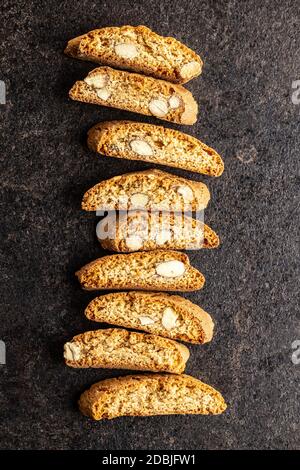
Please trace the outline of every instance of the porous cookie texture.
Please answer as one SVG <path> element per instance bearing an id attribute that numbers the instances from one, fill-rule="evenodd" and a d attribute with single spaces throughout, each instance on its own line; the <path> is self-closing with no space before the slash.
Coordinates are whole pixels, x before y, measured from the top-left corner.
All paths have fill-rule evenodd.
<path id="1" fill-rule="evenodd" d="M 154 169 L 149 170 L 124 174 L 101 182 L 90 189 L 85 193 L 82 202 L 82 209 L 87 211 L 106 210 L 134 210 L 188 212 L 189 211 L 200 211 L 206 208 L 210 199 L 210 194 L 208 188 L 204 183 L 186 179 L 169 173 Z"/>
<path id="2" fill-rule="evenodd" d="M 197 119 L 198 106 L 191 93 L 182 86 L 165 81 L 130 72 L 117 70 L 104 66 L 92 70 L 84 80 L 76 82 L 69 92 L 70 98 L 77 101 L 117 108 L 159 118 L 171 122 L 190 125 L 195 123 Z M 174 104 L 174 100 L 175 96 L 178 102 L 175 108 Z"/>
<path id="3" fill-rule="evenodd" d="M 97 228 L 98 239 L 102 247 L 111 251 L 121 252 L 148 251 L 159 249 L 172 250 L 194 250 L 204 248 L 212 249 L 219 247 L 219 237 L 212 229 L 201 221 L 183 214 L 163 212 L 130 211 L 116 214 L 111 212 L 100 222 Z"/>
<path id="4" fill-rule="evenodd" d="M 106 323 L 132 329 L 140 330 L 176 340 L 199 344 L 210 342 L 213 336 L 214 324 L 210 315 L 197 305 L 186 299 L 180 296 L 162 293 L 131 291 L 133 292 L 119 292 L 111 293 L 94 298 L 88 305 L 85 310 L 85 314 L 88 319 L 93 321 Z"/>
<path id="5" fill-rule="evenodd" d="M 73 39 L 68 42 L 65 52 L 69 56 L 98 63 L 126 69 L 138 72 L 175 83 L 185 83 L 201 73 L 203 64 L 201 58 L 192 50 L 174 38 L 170 37 L 161 36 L 152 31 L 147 26 L 123 26 L 121 27 L 107 27 L 94 30 Z"/>
<path id="6" fill-rule="evenodd" d="M 118 254 L 106 256 L 98 259 L 88 264 L 79 270 L 76 274 L 82 287 L 87 290 L 110 289 L 126 289 L 176 291 L 194 291 L 202 288 L 205 282 L 204 276 L 195 268 L 190 265 L 188 255 L 177 251 L 171 251 L 157 250 L 149 252 L 139 252 L 127 254 Z"/>
<path id="7" fill-rule="evenodd" d="M 146 416 L 180 414 L 191 414 L 218 415 L 225 411 L 227 406 L 224 399 L 220 393 L 212 387 L 188 375 L 162 374 L 147 374 L 145 375 L 134 375 L 104 380 L 95 384 L 81 395 L 79 402 L 79 408 L 83 414 L 97 420 L 106 418 L 110 419 L 122 416 Z"/>
<path id="8" fill-rule="evenodd" d="M 64 346 L 64 357 L 67 365 L 76 368 L 114 368 L 122 369 L 180 373 L 184 371 L 186 363 L 189 357 L 189 351 L 187 347 L 172 340 L 151 334 L 132 332 L 123 329 L 112 328 L 86 332 L 76 336 Z"/>
<path id="9" fill-rule="evenodd" d="M 145 161 L 168 166 L 217 177 L 223 173 L 224 165 L 222 158 L 217 152 L 196 138 L 179 131 L 161 126 L 138 122 L 128 121 L 106 121 L 97 124 L 88 131 L 88 145 L 91 150 L 97 152 L 103 156 Z"/>

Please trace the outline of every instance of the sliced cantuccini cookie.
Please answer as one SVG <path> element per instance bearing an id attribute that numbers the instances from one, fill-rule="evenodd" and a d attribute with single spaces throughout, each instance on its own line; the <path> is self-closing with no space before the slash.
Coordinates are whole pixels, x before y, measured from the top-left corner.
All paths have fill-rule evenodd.
<path id="1" fill-rule="evenodd" d="M 122 329 L 113 328 L 86 332 L 74 337 L 71 342 L 66 343 L 64 347 L 64 357 L 67 365 L 76 368 L 112 368 L 158 372 L 165 372 L 182 373 L 189 358 L 189 351 L 187 347 L 172 340 L 151 334 L 132 332 Z"/>
<path id="2" fill-rule="evenodd" d="M 191 414 L 218 415 L 225 411 L 227 406 L 223 397 L 217 390 L 195 378 L 187 375 L 165 374 L 147 374 L 145 375 L 134 375 L 104 380 L 95 384 L 81 395 L 79 402 L 80 411 L 87 416 L 97 420 L 106 418 L 110 419 L 122 416 L 146 416 L 180 414 Z"/>
<path id="3" fill-rule="evenodd" d="M 140 330 L 181 341 L 198 344 L 210 342 L 213 336 L 214 324 L 211 316 L 197 305 L 186 299 L 177 295 L 172 295 L 165 293 L 141 292 L 133 291 L 131 292 L 119 292 L 107 294 L 97 297 L 91 301 L 85 310 L 85 314 L 88 319 L 94 321 L 107 323 L 128 328 Z"/>
<path id="4" fill-rule="evenodd" d="M 144 123 L 129 121 L 107 121 L 95 125 L 88 133 L 88 146 L 92 150 L 106 156 L 151 162 L 217 177 L 223 173 L 224 168 L 224 164 L 220 155 L 214 150 L 206 145 L 196 138 L 176 130 L 155 125 Z"/>
<path id="5" fill-rule="evenodd" d="M 195 123 L 197 119 L 198 106 L 191 93 L 181 85 L 177 85 L 161 80 L 125 71 L 115 70 L 109 67 L 100 67 L 91 71 L 83 81 L 77 81 L 71 89 L 69 93 L 70 98 L 78 101 L 122 109 L 145 115 L 154 116 L 161 119 L 177 123 L 190 125 Z"/>
<path id="6" fill-rule="evenodd" d="M 161 290 L 164 291 L 194 291 L 202 288 L 205 282 L 204 276 L 195 268 L 190 265 L 188 255 L 177 251 L 168 251 L 158 250 L 149 252 L 139 252 L 127 254 L 118 254 L 106 256 L 98 259 L 88 264 L 79 270 L 76 274 L 83 288 L 87 290 L 116 289 Z"/>
<path id="7" fill-rule="evenodd" d="M 174 38 L 161 36 L 144 26 L 124 26 L 122 27 L 107 27 L 91 31 L 88 33 L 75 38 L 69 41 L 65 50 L 66 54 L 72 57 L 104 64 L 139 72 L 176 83 L 185 83 L 197 76 L 201 73 L 203 64 L 201 58 L 192 50 Z"/>
<path id="8" fill-rule="evenodd" d="M 97 237 L 103 248 L 111 251 L 122 252 L 147 251 L 159 249 L 176 250 L 194 250 L 204 248 L 212 249 L 219 246 L 219 237 L 212 229 L 199 220 L 183 214 L 162 212 L 130 211 L 128 212 L 110 213 L 97 225 Z"/>
<path id="9" fill-rule="evenodd" d="M 87 211 L 108 210 L 137 210 L 178 212 L 199 211 L 205 209 L 210 199 L 210 194 L 208 188 L 204 183 L 185 179 L 169 173 L 154 169 L 144 171 L 129 173 L 114 177 L 97 184 L 85 193 L 82 202 L 82 209 Z"/>

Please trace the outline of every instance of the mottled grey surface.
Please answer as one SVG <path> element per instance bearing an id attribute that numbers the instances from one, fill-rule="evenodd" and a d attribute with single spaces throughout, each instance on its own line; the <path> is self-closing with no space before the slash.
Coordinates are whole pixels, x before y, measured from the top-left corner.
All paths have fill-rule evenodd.
<path id="1" fill-rule="evenodd" d="M 292 103 L 292 82 L 300 78 L 299 42 L 300 8 L 298 1 L 144 1 L 3 1 L 1 8 L 1 79 L 7 84 L 7 105 L 1 105 L 1 278 L 2 284 L 0 337 L 7 345 L 7 366 L 0 366 L 1 389 L 0 402 L 1 449 L 166 449 L 299 448 L 299 366 L 291 364 L 292 342 L 300 338 L 299 319 L 299 120 L 300 106 Z M 75 270 L 101 254 L 95 235 L 96 215 L 82 212 L 79 204 L 84 191 L 100 180 L 128 171 L 149 168 L 148 164 L 110 159 L 105 161 L 87 150 L 85 143 L 87 129 L 99 120 L 121 118 L 144 119 L 129 113 L 72 102 L 67 97 L 69 87 L 93 68 L 93 64 L 66 58 L 62 51 L 68 39 L 97 27 L 127 24 L 147 24 L 161 34 L 174 35 L 199 52 L 205 61 L 204 74 L 187 85 L 200 104 L 200 115 L 196 126 L 183 128 L 218 149 L 224 157 L 226 168 L 224 175 L 216 180 L 192 174 L 194 179 L 206 181 L 212 193 L 212 201 L 206 212 L 206 221 L 219 232 L 222 242 L 221 248 L 212 252 L 198 252 L 191 255 L 191 260 L 206 275 L 207 283 L 203 291 L 186 295 L 213 314 L 216 324 L 216 334 L 212 343 L 203 347 L 192 346 L 187 372 L 221 389 L 228 403 L 228 411 L 220 417 L 183 416 L 179 417 L 125 418 L 95 423 L 80 415 L 75 402 L 82 391 L 98 379 L 117 375 L 118 371 L 72 370 L 65 367 L 62 358 L 63 342 L 75 334 L 96 326 L 83 318 L 83 309 L 93 296 L 81 291 L 74 277 Z M 188 176 L 186 172 L 173 170 L 176 174 Z"/>

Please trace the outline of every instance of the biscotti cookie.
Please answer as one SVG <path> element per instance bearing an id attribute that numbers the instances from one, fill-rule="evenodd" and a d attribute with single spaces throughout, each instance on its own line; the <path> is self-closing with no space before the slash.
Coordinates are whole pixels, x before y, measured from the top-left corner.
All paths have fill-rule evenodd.
<path id="1" fill-rule="evenodd" d="M 134 291 L 130 292 L 117 292 L 104 295 L 97 297 L 90 302 L 85 310 L 85 314 L 88 319 L 93 321 L 107 323 L 127 328 L 140 330 L 165 337 L 181 341 L 198 344 L 202 344 L 211 341 L 213 334 L 214 324 L 211 316 L 197 305 L 186 299 L 177 295 L 172 295 L 165 293 L 143 292 Z"/>
<path id="2" fill-rule="evenodd" d="M 185 179 L 169 173 L 154 169 L 143 171 L 124 174 L 101 182 L 93 187 L 84 194 L 81 208 L 87 211 L 105 210 L 129 210 L 172 211 L 176 212 L 199 211 L 204 210 L 210 199 L 210 194 L 206 184 L 199 182 Z"/>
<path id="3" fill-rule="evenodd" d="M 160 212 L 130 211 L 127 213 L 119 213 L 116 217 L 115 213 L 110 213 L 97 225 L 97 236 L 103 248 L 111 251 L 122 252 L 147 251 L 159 249 L 176 250 L 192 250 L 204 248 L 215 248 L 219 246 L 219 237 L 213 230 L 201 221 L 185 215 L 176 213 Z"/>
<path id="4" fill-rule="evenodd" d="M 105 419 L 110 419 L 122 416 L 145 416 L 179 414 L 189 414 L 218 415 L 225 411 L 227 407 L 224 399 L 220 393 L 212 387 L 188 375 L 162 374 L 147 374 L 145 375 L 134 375 L 104 380 L 95 384 L 81 395 L 79 402 L 79 408 L 83 414 L 96 420 Z"/>
<path id="5" fill-rule="evenodd" d="M 156 335 L 143 333 L 131 332 L 124 329 L 111 328 L 103 330 L 89 331 L 74 337 L 71 342 L 66 343 L 64 347 L 64 357 L 67 365 L 76 368 L 112 368 L 158 372 L 165 372 L 182 373 L 189 357 L 189 351 L 187 347 L 174 341 Z"/>
<path id="6" fill-rule="evenodd" d="M 165 81 L 125 71 L 116 70 L 109 67 L 100 67 L 91 71 L 83 81 L 77 81 L 71 89 L 69 93 L 70 98 L 74 100 L 88 103 L 117 108 L 141 114 L 152 116 L 175 123 L 191 125 L 195 123 L 197 119 L 198 106 L 191 93 L 186 89 L 180 85 L 176 85 Z"/>
<path id="7" fill-rule="evenodd" d="M 205 280 L 204 276 L 196 269 L 190 265 L 188 256 L 183 253 L 175 251 L 158 251 L 148 252 L 139 252 L 127 254 L 119 254 L 106 256 L 98 259 L 81 268 L 76 274 L 83 288 L 87 290 L 108 289 L 131 289 L 146 290 L 179 291 L 192 291 L 200 289 L 203 287 Z"/>
<path id="8" fill-rule="evenodd" d="M 202 61 L 196 53 L 174 38 L 161 36 L 144 26 L 125 26 L 121 27 L 107 27 L 95 30 L 70 40 L 65 50 L 66 54 L 72 57 L 104 64 L 139 72 L 176 83 L 185 83 L 200 74 L 202 69 Z"/>
<path id="9" fill-rule="evenodd" d="M 222 175 L 224 168 L 224 164 L 220 155 L 214 150 L 206 145 L 196 138 L 176 130 L 155 125 L 144 123 L 129 121 L 108 121 L 97 124 L 88 131 L 88 145 L 90 149 L 105 156 L 145 161 L 183 169 L 216 177 Z"/>

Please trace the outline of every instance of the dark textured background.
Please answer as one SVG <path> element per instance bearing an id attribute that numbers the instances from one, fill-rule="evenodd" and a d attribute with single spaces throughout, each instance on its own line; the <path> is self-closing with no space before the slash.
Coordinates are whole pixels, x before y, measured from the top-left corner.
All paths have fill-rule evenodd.
<path id="1" fill-rule="evenodd" d="M 300 106 L 292 104 L 292 81 L 300 79 L 299 41 L 300 11 L 299 1 L 138 1 L 11 1 L 3 0 L 1 4 L 1 77 L 7 85 L 7 105 L 1 105 L 1 280 L 2 284 L 0 337 L 7 345 L 7 366 L 0 366 L 1 389 L 0 402 L 0 448 L 53 449 L 166 449 L 299 448 L 299 366 L 291 364 L 292 342 L 299 338 L 299 147 L 300 143 L 299 120 Z M 68 98 L 69 87 L 93 68 L 93 64 L 70 59 L 62 54 L 68 39 L 98 27 L 124 24 L 145 24 L 163 35 L 173 35 L 200 53 L 205 63 L 203 75 L 187 85 L 201 105 L 197 125 L 182 128 L 219 150 L 224 157 L 226 168 L 224 175 L 215 180 L 177 170 L 170 171 L 207 182 L 212 194 L 212 201 L 206 212 L 206 221 L 221 234 L 222 244 L 220 250 L 192 253 L 191 260 L 206 275 L 207 283 L 203 291 L 186 295 L 213 314 L 216 324 L 216 334 L 212 343 L 203 347 L 192 346 L 187 372 L 221 389 L 229 405 L 228 412 L 218 417 L 184 416 L 141 418 L 124 418 L 96 423 L 78 413 L 76 402 L 80 393 L 98 379 L 118 375 L 118 371 L 74 370 L 65 367 L 62 357 L 63 343 L 75 334 L 96 326 L 83 318 L 83 310 L 93 295 L 82 292 L 74 278 L 74 270 L 101 254 L 95 235 L 96 215 L 82 212 L 80 206 L 83 192 L 98 181 L 127 171 L 146 169 L 152 165 L 115 159 L 104 160 L 87 150 L 85 143 L 87 129 L 99 120 L 125 118 L 144 119 L 130 113 L 72 102 Z"/>

